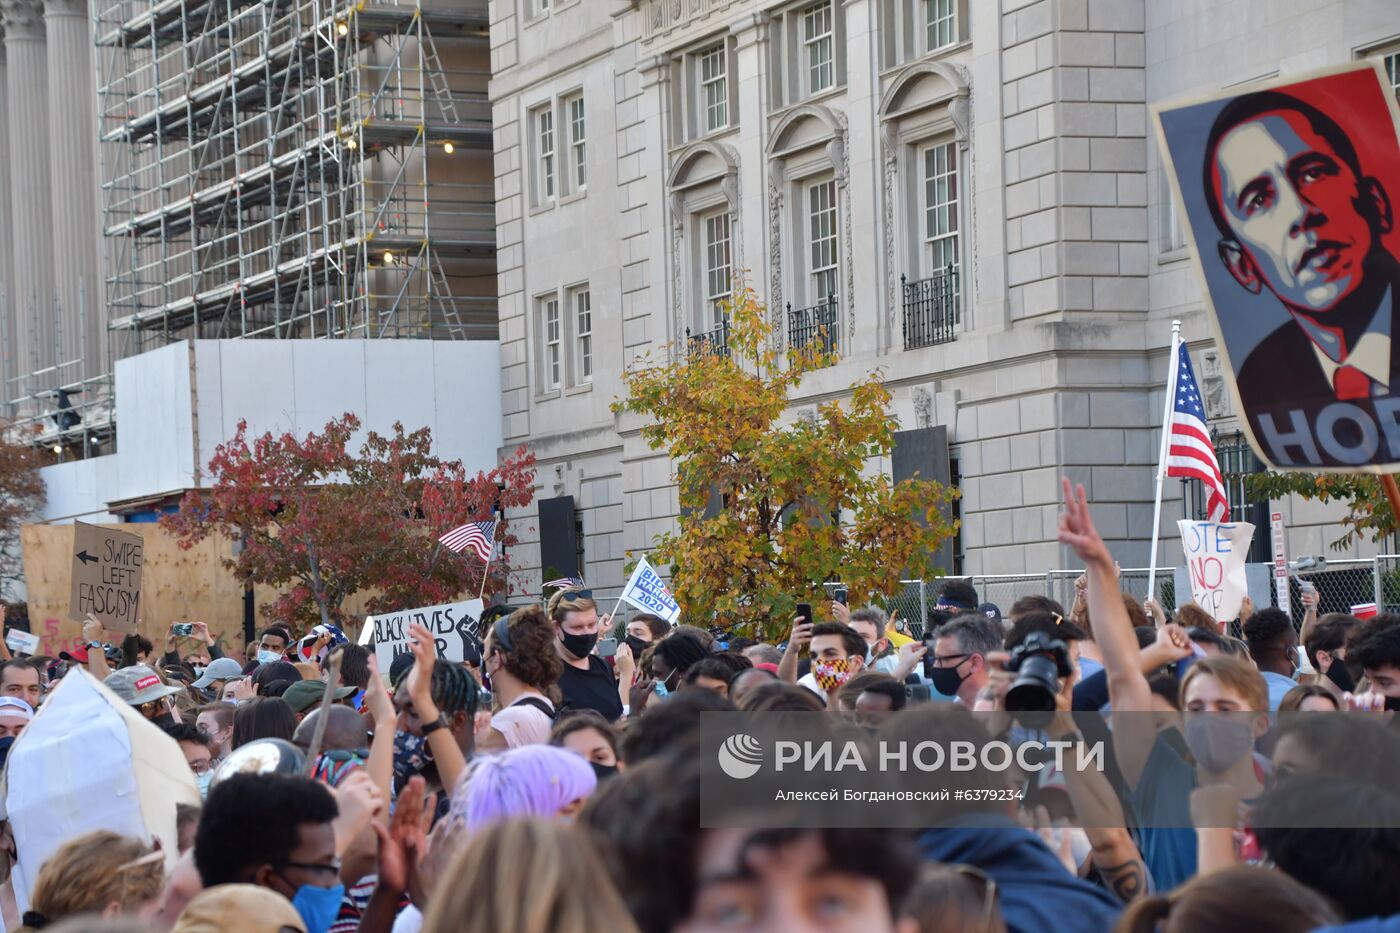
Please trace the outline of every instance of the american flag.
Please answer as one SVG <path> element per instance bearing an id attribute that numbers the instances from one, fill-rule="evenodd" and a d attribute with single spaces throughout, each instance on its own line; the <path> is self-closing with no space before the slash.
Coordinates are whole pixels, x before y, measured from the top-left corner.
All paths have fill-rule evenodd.
<path id="1" fill-rule="evenodd" d="M 1181 343 L 1177 368 L 1174 409 L 1172 414 L 1166 476 L 1200 479 L 1206 489 L 1209 520 L 1217 522 L 1229 522 L 1229 506 L 1224 482 L 1207 425 L 1201 395 L 1194 376 L 1186 346 Z"/>
<path id="2" fill-rule="evenodd" d="M 469 547 L 484 562 L 488 561 L 493 550 L 496 524 L 491 521 L 469 522 L 453 529 L 440 537 L 440 543 L 455 553 L 461 553 Z"/>
<path id="3" fill-rule="evenodd" d="M 543 590 L 557 589 L 580 588 L 584 588 L 585 584 L 582 578 L 567 576 L 549 581 L 542 584 Z"/>

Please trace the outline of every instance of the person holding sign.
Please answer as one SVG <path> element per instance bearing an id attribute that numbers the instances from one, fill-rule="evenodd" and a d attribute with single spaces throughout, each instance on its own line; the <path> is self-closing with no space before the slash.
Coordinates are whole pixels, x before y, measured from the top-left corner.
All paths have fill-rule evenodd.
<path id="1" fill-rule="evenodd" d="M 556 631 L 556 650 L 563 663 L 559 684 L 565 709 L 593 709 L 612 722 L 621 717 L 623 712 L 617 681 L 607 663 L 593 654 L 601 628 L 611 623 L 609 615 L 599 618 L 591 589 L 565 588 L 552 594 L 548 603 L 548 613 Z M 630 668 L 626 673 L 630 680 Z"/>

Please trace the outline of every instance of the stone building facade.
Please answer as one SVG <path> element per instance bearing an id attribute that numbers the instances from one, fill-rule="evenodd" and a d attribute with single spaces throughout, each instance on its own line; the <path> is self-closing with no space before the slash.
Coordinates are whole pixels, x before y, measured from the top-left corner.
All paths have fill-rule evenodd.
<path id="1" fill-rule="evenodd" d="M 1180 318 L 1216 424 L 1226 436 L 1236 428 L 1150 125 L 1149 104 L 1161 99 L 1400 50 L 1400 7 L 1383 0 L 491 0 L 491 20 L 504 434 L 507 447 L 526 442 L 540 455 L 541 508 L 521 521 L 516 566 L 547 573 L 578 552 L 583 576 L 603 591 L 621 586 L 625 553 L 643 551 L 679 512 L 669 463 L 641 441 L 636 420 L 610 412 L 625 366 L 716 333 L 715 305 L 737 273 L 766 301 L 786 340 L 801 340 L 814 322 L 829 325 L 841 361 L 805 381 L 793 411 L 835 396 L 874 367 L 884 370 L 902 428 L 944 427 L 963 525 L 952 572 L 1036 573 L 1074 563 L 1054 539 L 1060 475 L 1088 485 L 1099 526 L 1126 567 L 1146 565 L 1170 320 Z M 1335 512 L 1289 502 L 1294 553 L 1321 550 Z M 1182 484 L 1170 481 L 1165 519 L 1183 514 Z M 1180 555 L 1173 535 L 1162 546 L 1167 565 Z"/>

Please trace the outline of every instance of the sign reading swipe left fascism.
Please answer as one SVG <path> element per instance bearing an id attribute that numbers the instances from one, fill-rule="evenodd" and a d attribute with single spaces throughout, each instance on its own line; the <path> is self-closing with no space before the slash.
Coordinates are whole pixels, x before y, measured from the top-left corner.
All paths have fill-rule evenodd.
<path id="1" fill-rule="evenodd" d="M 136 633 L 139 618 L 144 544 L 141 535 L 75 522 L 69 614 L 73 620 L 83 620 L 90 614 L 109 630 L 125 634 Z"/>

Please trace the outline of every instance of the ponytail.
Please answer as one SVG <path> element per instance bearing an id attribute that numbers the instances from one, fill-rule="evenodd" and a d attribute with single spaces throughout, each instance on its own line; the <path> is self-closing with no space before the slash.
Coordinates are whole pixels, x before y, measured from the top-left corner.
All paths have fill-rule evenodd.
<path id="1" fill-rule="evenodd" d="M 1140 897 L 1131 902 L 1115 927 L 1115 933 L 1155 933 L 1161 923 L 1166 920 L 1171 912 L 1173 904 L 1168 896 L 1160 894 Z"/>

